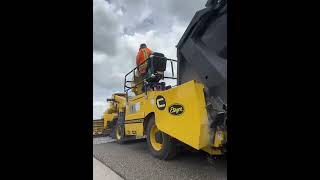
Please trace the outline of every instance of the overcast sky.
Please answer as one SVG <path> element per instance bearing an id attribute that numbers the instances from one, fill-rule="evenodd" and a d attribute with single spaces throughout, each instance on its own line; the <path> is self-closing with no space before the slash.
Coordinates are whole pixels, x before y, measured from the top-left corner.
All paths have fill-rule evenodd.
<path id="1" fill-rule="evenodd" d="M 154 51 L 163 53 L 167 58 L 177 59 L 175 46 L 178 42 L 191 20 L 195 12 L 205 7 L 206 0 L 163 0 L 159 1 L 155 0 L 93 0 L 93 118 L 97 119 L 102 117 L 103 113 L 107 107 L 106 99 L 110 97 L 113 93 L 119 92 L 123 92 L 124 75 L 135 67 L 135 59 L 140 43 L 146 43 L 148 47 Z"/>

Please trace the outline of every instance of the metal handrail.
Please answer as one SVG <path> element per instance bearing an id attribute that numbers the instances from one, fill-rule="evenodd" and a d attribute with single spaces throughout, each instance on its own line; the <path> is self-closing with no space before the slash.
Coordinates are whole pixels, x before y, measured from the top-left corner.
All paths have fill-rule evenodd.
<path id="1" fill-rule="evenodd" d="M 135 86 L 129 86 L 131 87 L 127 86 L 128 81 L 129 82 L 133 82 L 134 81 L 127 80 L 127 76 L 133 72 L 135 77 L 135 70 L 137 69 L 150 59 L 150 57 L 148 58 L 139 65 L 137 66 L 125 75 L 124 88 L 124 92 L 127 93 L 130 89 L 135 88 L 139 85 L 150 79 L 152 77 L 146 78 L 145 78 L 137 83 L 136 82 Z M 163 79 L 178 79 L 174 77 L 173 62 L 177 62 L 177 60 L 166 58 L 167 57 L 153 56 L 156 57 L 163 59 L 167 59 L 166 60 L 171 62 L 172 77 L 168 77 L 164 76 Z"/>

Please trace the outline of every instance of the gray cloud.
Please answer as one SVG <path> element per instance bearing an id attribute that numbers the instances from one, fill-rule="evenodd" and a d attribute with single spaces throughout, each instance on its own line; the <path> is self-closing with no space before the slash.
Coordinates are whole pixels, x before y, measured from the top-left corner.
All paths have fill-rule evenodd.
<path id="1" fill-rule="evenodd" d="M 117 23 L 117 17 L 114 13 L 114 6 L 111 5 L 102 0 L 95 0 L 93 4 L 93 48 L 95 51 L 99 51 L 104 52 L 110 55 L 115 55 L 117 52 L 117 38 L 120 34 L 120 25 L 118 21 Z"/>
<path id="2" fill-rule="evenodd" d="M 191 20 L 196 11 L 197 11 L 200 9 L 204 8 L 207 1 L 205 0 L 166 0 L 168 3 L 168 7 L 167 5 L 170 14 L 177 18 L 178 21 L 185 24 L 189 24 L 189 23 Z"/>

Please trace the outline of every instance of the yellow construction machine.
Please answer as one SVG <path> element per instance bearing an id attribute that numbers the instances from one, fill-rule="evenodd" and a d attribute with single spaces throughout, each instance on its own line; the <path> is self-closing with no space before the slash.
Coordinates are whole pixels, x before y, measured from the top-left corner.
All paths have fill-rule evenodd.
<path id="1" fill-rule="evenodd" d="M 107 102 L 109 102 L 109 106 L 104 113 L 103 118 L 101 119 L 93 120 L 93 136 L 104 135 L 109 135 L 113 137 L 115 137 L 114 134 L 115 136 L 113 125 L 117 120 L 119 111 L 121 112 L 124 106 L 125 102 L 125 93 L 114 93 L 110 99 L 107 99 Z"/>
<path id="2" fill-rule="evenodd" d="M 128 77 L 136 77 L 136 73 L 137 67 L 132 70 L 125 76 L 124 85 L 124 94 L 118 95 L 114 94 L 112 98 L 107 100 L 117 106 L 110 113 L 115 113 L 113 120 L 108 120 L 109 124 L 107 127 L 112 129 L 115 133 L 114 137 L 119 143 L 123 143 L 129 140 L 146 136 L 148 147 L 152 155 L 160 159 L 170 159 L 174 157 L 177 151 L 177 146 L 182 145 L 206 152 L 211 155 L 222 155 L 226 153 L 227 135 L 227 31 L 227 3 L 223 0 L 219 1 L 209 0 L 205 8 L 197 12 L 177 45 L 177 60 L 166 58 L 162 53 L 154 53 L 146 60 L 147 64 L 147 73 L 140 82 L 134 82 L 128 79 Z M 166 79 L 174 79 L 178 82 L 176 86 L 167 86 L 163 81 Z M 171 76 L 167 76 L 167 61 L 171 67 Z M 175 77 L 174 72 L 173 63 L 177 63 L 177 77 Z M 143 87 L 143 92 L 139 93 L 135 90 L 139 85 Z M 129 91 L 136 91 L 136 96 L 129 96 Z"/>
<path id="3" fill-rule="evenodd" d="M 104 127 L 105 131 L 109 132 L 110 136 L 114 138 L 115 138 L 115 126 L 117 122 L 119 112 L 123 112 L 123 111 L 125 107 L 125 98 L 126 94 L 124 93 L 114 93 L 110 99 L 107 99 L 107 102 L 109 102 L 109 106 L 107 110 L 104 113 Z"/>

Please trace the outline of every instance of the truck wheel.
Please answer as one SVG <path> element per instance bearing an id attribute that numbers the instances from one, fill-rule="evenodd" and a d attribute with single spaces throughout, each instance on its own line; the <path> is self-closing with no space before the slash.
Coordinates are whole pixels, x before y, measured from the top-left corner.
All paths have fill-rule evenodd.
<path id="1" fill-rule="evenodd" d="M 151 118 L 148 123 L 147 128 L 147 140 L 148 148 L 152 155 L 157 158 L 161 159 L 166 160 L 172 159 L 176 154 L 176 148 L 175 144 L 174 139 L 165 133 L 160 131 L 156 126 L 154 117 L 151 117 Z"/>

